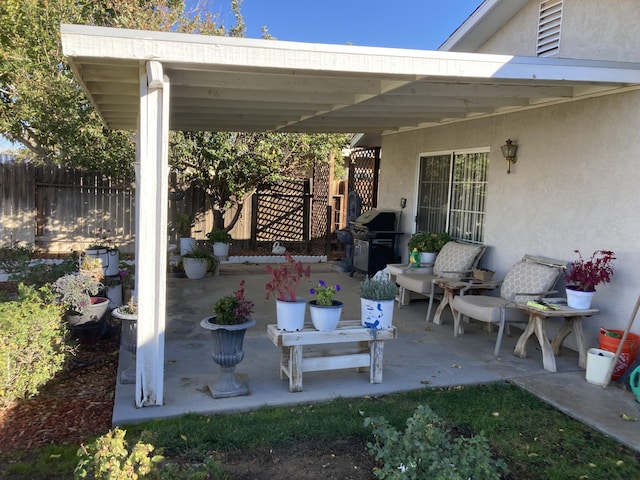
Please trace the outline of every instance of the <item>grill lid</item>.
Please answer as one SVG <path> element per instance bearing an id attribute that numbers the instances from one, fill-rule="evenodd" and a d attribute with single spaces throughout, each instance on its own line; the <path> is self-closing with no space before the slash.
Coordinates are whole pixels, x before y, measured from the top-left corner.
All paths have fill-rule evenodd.
<path id="1" fill-rule="evenodd" d="M 366 212 L 360 216 L 352 223 L 353 227 L 359 230 L 380 231 L 394 231 L 396 223 L 396 214 L 392 211 L 384 211 L 373 209 Z"/>

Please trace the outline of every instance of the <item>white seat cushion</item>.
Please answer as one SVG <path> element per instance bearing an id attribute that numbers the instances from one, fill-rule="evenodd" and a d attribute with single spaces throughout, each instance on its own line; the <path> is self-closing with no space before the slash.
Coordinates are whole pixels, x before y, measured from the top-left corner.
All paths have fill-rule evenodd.
<path id="1" fill-rule="evenodd" d="M 508 304 L 507 300 L 501 298 L 482 295 L 467 295 L 454 297 L 452 305 L 454 309 L 466 316 L 482 321 L 492 323 L 500 323 L 500 311 Z M 505 320 L 509 322 L 526 322 L 527 317 L 525 313 L 514 308 L 505 308 Z"/>
<path id="2" fill-rule="evenodd" d="M 401 274 L 396 277 L 396 283 L 402 287 L 413 292 L 424 294 L 427 294 L 431 292 L 431 283 L 434 278 L 437 278 L 433 275 L 411 274 Z"/>

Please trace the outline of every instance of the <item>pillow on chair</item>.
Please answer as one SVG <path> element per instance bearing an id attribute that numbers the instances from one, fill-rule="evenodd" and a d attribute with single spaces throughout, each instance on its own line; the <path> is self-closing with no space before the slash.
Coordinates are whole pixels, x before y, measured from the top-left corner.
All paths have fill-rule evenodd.
<path id="1" fill-rule="evenodd" d="M 501 287 L 500 296 L 505 299 L 520 303 L 525 303 L 530 300 L 540 299 L 542 293 L 551 289 L 558 275 L 558 269 L 537 263 L 523 261 L 514 265 L 506 274 Z M 537 295 L 515 295 L 519 293 L 537 293 Z"/>
<path id="2" fill-rule="evenodd" d="M 481 251 L 483 247 L 479 245 L 465 244 L 454 241 L 447 242 L 438 254 L 435 261 L 433 271 L 434 275 L 438 277 L 453 278 L 459 278 L 463 276 L 465 272 L 471 270 L 474 261 Z"/>

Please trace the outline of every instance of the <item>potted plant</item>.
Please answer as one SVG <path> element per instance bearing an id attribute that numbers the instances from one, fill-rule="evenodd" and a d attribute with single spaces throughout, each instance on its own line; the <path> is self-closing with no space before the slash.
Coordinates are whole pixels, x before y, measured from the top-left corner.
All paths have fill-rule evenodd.
<path id="1" fill-rule="evenodd" d="M 90 345 L 96 343 L 103 336 L 107 326 L 104 318 L 109 306 L 108 298 L 92 296 L 99 292 L 101 284 L 86 274 L 79 272 L 64 275 L 56 280 L 53 285 L 53 291 L 57 294 L 59 303 L 66 312 L 65 318 L 77 340 L 82 343 Z"/>
<path id="2" fill-rule="evenodd" d="M 130 384 L 135 383 L 136 373 L 137 334 L 137 326 L 138 312 L 137 305 L 132 296 L 127 303 L 114 309 L 111 313 L 111 316 L 121 321 L 121 328 L 122 344 L 126 351 L 132 353 L 132 361 L 126 369 L 122 369 L 120 375 L 120 384 Z"/>
<path id="3" fill-rule="evenodd" d="M 343 303 L 334 299 L 335 296 L 341 289 L 340 285 L 327 285 L 323 280 L 319 280 L 318 285 L 310 289 L 310 293 L 316 296 L 316 299 L 309 302 L 310 313 L 312 322 L 315 328 L 320 331 L 330 331 L 335 330 L 339 322 L 343 307 Z"/>
<path id="4" fill-rule="evenodd" d="M 409 251 L 412 252 L 415 250 L 420 253 L 420 264 L 433 264 L 437 254 L 447 242 L 452 240 L 450 236 L 446 233 L 422 232 L 418 232 L 411 236 L 408 243 Z"/>
<path id="5" fill-rule="evenodd" d="M 229 245 L 232 240 L 232 236 L 224 229 L 218 229 L 214 227 L 207 235 L 208 241 L 212 244 L 213 248 L 213 252 L 216 257 L 225 259 L 228 258 Z"/>
<path id="6" fill-rule="evenodd" d="M 582 309 L 586 309 L 590 308 L 592 299 L 595 292 L 595 287 L 602 283 L 609 283 L 614 272 L 612 263 L 616 258 L 614 252 L 609 250 L 596 250 L 589 259 L 583 258 L 579 250 L 573 250 L 578 256 L 578 260 L 571 263 L 568 271 L 565 276 L 567 297 L 567 305 L 572 308 Z"/>
<path id="7" fill-rule="evenodd" d="M 119 266 L 120 254 L 119 249 L 111 237 L 112 229 L 106 229 L 101 227 L 96 230 L 95 235 L 95 239 L 85 250 L 85 255 L 91 257 L 100 259 L 104 271 L 104 275 L 109 276 L 119 275 Z"/>
<path id="8" fill-rule="evenodd" d="M 201 279 L 210 271 L 215 272 L 218 267 L 219 263 L 218 259 L 214 255 L 207 251 L 198 248 L 191 250 L 182 255 L 182 265 L 186 274 L 189 279 Z"/>
<path id="9" fill-rule="evenodd" d="M 366 276 L 359 286 L 359 292 L 361 299 L 361 321 L 363 326 L 379 329 L 392 327 L 394 300 L 397 293 L 397 285 L 386 276 L 382 275 L 372 277 Z"/>
<path id="10" fill-rule="evenodd" d="M 188 252 L 194 250 L 196 247 L 196 240 L 192 237 L 191 232 L 196 222 L 196 216 L 192 214 L 179 212 L 174 215 L 173 226 L 179 237 L 180 245 L 180 254 L 183 255 Z"/>
<path id="11" fill-rule="evenodd" d="M 301 330 L 304 326 L 304 320 L 306 305 L 306 299 L 297 296 L 298 289 L 301 279 L 310 277 L 310 265 L 304 267 L 301 261 L 295 261 L 288 251 L 285 254 L 285 263 L 276 266 L 266 265 L 266 272 L 271 275 L 271 279 L 265 284 L 266 294 L 266 301 L 272 295 L 276 297 L 276 313 L 278 329 L 288 331 L 294 331 Z"/>
<path id="12" fill-rule="evenodd" d="M 237 379 L 235 375 L 235 367 L 244 358 L 243 341 L 247 329 L 256 324 L 255 320 L 251 318 L 254 306 L 253 302 L 244 297 L 244 281 L 240 281 L 240 288 L 231 295 L 224 296 L 215 302 L 213 308 L 215 315 L 202 319 L 200 323 L 201 327 L 211 332 L 213 343 L 213 361 L 220 366 L 220 374 L 216 382 L 210 384 L 209 389 L 213 398 L 222 398 L 243 395 L 247 395 L 249 391 L 248 387 Z"/>

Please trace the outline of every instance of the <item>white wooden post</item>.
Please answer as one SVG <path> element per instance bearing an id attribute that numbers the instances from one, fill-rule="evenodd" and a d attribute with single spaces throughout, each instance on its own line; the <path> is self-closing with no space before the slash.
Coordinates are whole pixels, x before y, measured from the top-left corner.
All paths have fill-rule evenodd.
<path id="1" fill-rule="evenodd" d="M 169 80 L 163 74 L 162 63 L 155 61 L 149 61 L 140 68 L 140 110 L 137 148 L 139 167 L 136 177 L 136 286 L 138 309 L 135 401 L 137 407 L 163 405 L 164 348 L 166 309 L 167 227 L 168 163 Z"/>

